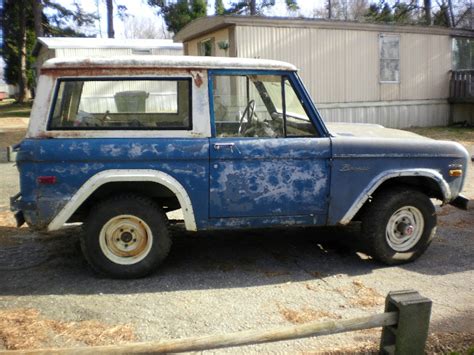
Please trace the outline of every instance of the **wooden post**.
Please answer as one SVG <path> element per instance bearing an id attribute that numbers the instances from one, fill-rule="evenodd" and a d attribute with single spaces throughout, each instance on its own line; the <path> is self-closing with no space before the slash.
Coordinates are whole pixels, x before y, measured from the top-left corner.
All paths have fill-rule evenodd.
<path id="1" fill-rule="evenodd" d="M 428 333 L 432 302 L 430 299 L 423 297 L 417 292 L 412 290 L 390 292 L 386 299 L 385 311 L 388 312 L 398 311 L 398 321 L 396 325 L 387 326 L 383 328 L 380 348 L 380 352 L 384 354 L 409 354 L 411 355 L 424 354 L 424 351 Z"/>
<path id="2" fill-rule="evenodd" d="M 149 353 L 170 353 L 196 351 L 243 345 L 264 343 L 308 337 L 320 335 L 325 335 L 381 327 L 386 327 L 397 323 L 398 312 L 391 312 L 353 319 L 321 322 L 311 322 L 299 325 L 276 328 L 268 330 L 252 330 L 220 335 L 202 336 L 184 339 L 180 339 L 165 341 L 142 343 L 136 343 L 108 346 L 54 349 L 39 349 L 27 351 L 23 350 L 17 352 L 23 354 L 43 354 L 47 355 L 62 354 L 126 354 Z M 8 351 L 7 353 L 18 353 L 15 351 Z M 0 354 L 4 354 L 1 350 Z"/>

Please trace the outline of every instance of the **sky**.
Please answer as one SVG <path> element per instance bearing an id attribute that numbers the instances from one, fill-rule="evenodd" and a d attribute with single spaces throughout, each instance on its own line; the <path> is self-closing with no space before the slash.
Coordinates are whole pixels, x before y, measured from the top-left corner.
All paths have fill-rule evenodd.
<path id="1" fill-rule="evenodd" d="M 101 19 L 97 24 L 95 29 L 91 29 L 97 37 L 107 37 L 106 8 L 104 0 L 69 0 L 71 5 L 75 2 L 79 3 L 85 11 L 99 13 Z M 127 13 L 131 16 L 139 18 L 146 18 L 157 19 L 156 10 L 148 6 L 146 0 L 114 0 L 115 4 L 125 5 L 128 9 Z M 298 4 L 301 10 L 301 13 L 310 15 L 313 13 L 313 9 L 324 6 L 324 0 L 299 0 Z M 270 16 L 284 16 L 287 12 L 285 2 L 284 0 L 276 0 L 276 4 L 269 12 L 265 13 Z M 117 38 L 124 38 L 124 22 L 115 14 L 114 22 L 115 36 Z M 214 11 L 214 0 L 208 0 L 208 14 L 212 15 Z M 232 1 L 230 0 L 225 0 L 223 4 L 227 5 Z M 98 30 L 100 27 L 100 33 Z"/>

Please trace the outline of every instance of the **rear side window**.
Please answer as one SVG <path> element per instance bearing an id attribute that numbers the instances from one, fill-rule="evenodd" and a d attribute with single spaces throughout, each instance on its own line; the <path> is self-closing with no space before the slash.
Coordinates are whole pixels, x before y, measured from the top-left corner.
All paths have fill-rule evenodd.
<path id="1" fill-rule="evenodd" d="M 106 78 L 94 79 L 67 79 L 58 79 L 58 81 L 48 128 L 52 130 L 76 129 L 99 130 L 122 129 L 150 129 L 163 130 L 167 129 L 188 130 L 192 128 L 191 109 L 191 82 L 190 78 L 156 79 L 110 79 Z"/>

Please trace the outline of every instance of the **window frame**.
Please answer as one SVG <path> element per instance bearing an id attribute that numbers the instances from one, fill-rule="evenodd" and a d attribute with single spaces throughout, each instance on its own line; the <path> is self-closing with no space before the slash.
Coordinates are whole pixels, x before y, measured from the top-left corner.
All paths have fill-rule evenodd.
<path id="1" fill-rule="evenodd" d="M 282 85 L 282 96 L 284 92 L 283 83 L 285 79 L 289 82 L 297 96 L 300 100 L 304 109 L 307 114 L 309 119 L 315 130 L 316 134 L 313 136 L 286 136 L 286 117 L 284 117 L 284 132 L 285 136 L 280 138 L 264 137 L 259 137 L 259 139 L 274 139 L 311 138 L 319 138 L 330 137 L 330 133 L 324 125 L 322 118 L 301 81 L 295 72 L 276 70 L 255 70 L 237 69 L 233 70 L 229 69 L 209 69 L 208 74 L 209 110 L 210 110 L 211 136 L 213 138 L 219 138 L 216 134 L 216 123 L 214 115 L 214 80 L 215 76 L 223 75 L 232 76 L 259 75 L 265 75 L 280 76 Z M 246 139 L 252 139 L 252 137 L 235 137 L 233 138 Z M 284 95 L 281 100 L 285 100 Z"/>
<path id="2" fill-rule="evenodd" d="M 198 42 L 198 55 L 200 56 L 215 56 L 216 51 L 215 46 L 215 38 L 213 37 L 209 37 Z M 205 46 L 208 42 L 210 46 L 210 54 L 208 55 L 205 52 Z"/>
<path id="3" fill-rule="evenodd" d="M 285 138 L 304 138 L 319 137 L 323 137 L 318 130 L 318 127 L 314 123 L 310 116 L 310 113 L 308 112 L 309 108 L 302 103 L 301 104 L 305 112 L 317 135 L 313 136 L 309 135 L 288 135 L 287 122 L 287 115 L 286 94 L 286 90 L 285 81 L 289 81 L 288 82 L 299 100 L 302 100 L 294 84 L 291 79 L 288 75 L 284 75 L 281 77 L 282 97 L 282 106 L 284 121 L 284 132 Z"/>
<path id="4" fill-rule="evenodd" d="M 401 57 L 400 59 L 401 50 L 400 46 L 401 38 L 399 34 L 390 34 L 380 33 L 379 36 L 379 83 L 384 84 L 400 84 L 401 80 Z M 392 81 L 382 80 L 381 71 L 382 73 L 382 61 L 384 60 L 397 60 L 398 62 L 398 80 L 394 81 Z M 398 58 L 382 58 L 382 54 L 383 40 L 384 36 L 385 38 L 390 37 L 397 38 L 398 42 Z"/>
<path id="5" fill-rule="evenodd" d="M 151 76 L 137 77 L 124 76 L 120 77 L 115 77 L 100 76 L 96 77 L 58 77 L 55 82 L 54 94 L 51 101 L 46 128 L 46 131 L 191 131 L 193 128 L 193 114 L 192 91 L 192 78 L 183 76 L 173 77 L 155 77 Z M 106 127 L 73 127 L 52 127 L 53 117 L 58 97 L 60 86 L 62 82 L 75 82 L 80 81 L 84 82 L 89 81 L 176 81 L 188 81 L 188 106 L 189 116 L 188 125 L 186 126 L 172 127 L 132 127 L 128 126 L 122 127 L 116 127 L 112 126 Z M 177 99 L 178 108 L 180 98 L 178 94 Z M 175 115 L 179 113 L 171 113 Z"/>

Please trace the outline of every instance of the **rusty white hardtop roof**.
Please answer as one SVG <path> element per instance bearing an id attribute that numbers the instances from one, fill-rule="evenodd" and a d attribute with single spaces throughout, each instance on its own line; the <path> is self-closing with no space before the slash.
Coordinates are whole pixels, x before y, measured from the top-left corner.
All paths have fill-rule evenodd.
<path id="1" fill-rule="evenodd" d="M 127 39 L 105 38 L 72 37 L 71 37 L 38 37 L 37 42 L 41 45 L 45 46 L 50 49 L 77 48 L 93 49 L 100 48 L 159 48 L 182 49 L 183 45 L 182 43 L 175 43 L 170 39 Z"/>
<path id="2" fill-rule="evenodd" d="M 293 65 L 285 62 L 263 59 L 216 57 L 192 56 L 167 56 L 159 55 L 153 56 L 135 55 L 137 56 L 127 55 L 129 56 L 105 57 L 78 57 L 68 58 L 62 57 L 48 60 L 42 65 L 42 69 L 59 69 L 63 68 L 67 69 L 80 68 L 86 69 L 99 68 L 128 68 L 132 67 L 137 68 L 185 68 L 208 69 L 246 69 L 269 70 L 297 71 L 297 68 Z"/>

